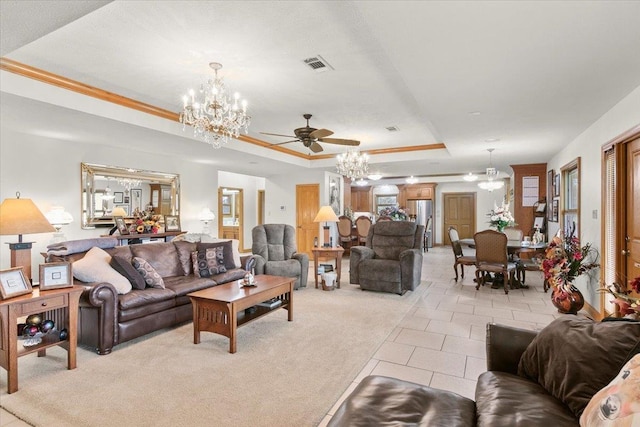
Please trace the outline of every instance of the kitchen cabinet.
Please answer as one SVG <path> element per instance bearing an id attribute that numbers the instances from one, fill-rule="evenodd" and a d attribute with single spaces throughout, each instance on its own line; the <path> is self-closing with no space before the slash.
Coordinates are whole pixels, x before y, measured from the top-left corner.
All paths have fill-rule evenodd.
<path id="1" fill-rule="evenodd" d="M 372 192 L 370 186 L 356 187 L 351 186 L 351 205 L 352 211 L 357 212 L 372 212 Z"/>

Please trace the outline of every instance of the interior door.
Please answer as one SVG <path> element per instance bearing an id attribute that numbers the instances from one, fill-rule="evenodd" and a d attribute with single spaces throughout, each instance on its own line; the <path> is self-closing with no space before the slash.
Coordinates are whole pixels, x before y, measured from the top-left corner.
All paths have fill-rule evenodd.
<path id="1" fill-rule="evenodd" d="M 296 226 L 297 248 L 299 253 L 306 253 L 311 257 L 314 239 L 319 237 L 319 223 L 312 222 L 319 210 L 319 184 L 302 184 L 296 186 Z"/>
<path id="2" fill-rule="evenodd" d="M 467 238 L 473 238 L 476 227 L 476 193 L 443 193 L 443 241 L 446 246 L 451 244 L 448 233 L 449 226 L 453 226 L 457 229 L 460 239 Z"/>
<path id="3" fill-rule="evenodd" d="M 626 253 L 626 277 L 628 281 L 640 276 L 640 137 L 627 144 L 627 192 L 626 196 L 627 202 L 627 214 Z"/>

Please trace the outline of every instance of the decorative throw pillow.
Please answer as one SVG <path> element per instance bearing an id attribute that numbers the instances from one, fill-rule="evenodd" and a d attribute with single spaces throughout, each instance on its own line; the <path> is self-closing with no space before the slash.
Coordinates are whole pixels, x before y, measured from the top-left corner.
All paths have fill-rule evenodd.
<path id="1" fill-rule="evenodd" d="M 214 248 L 208 248 L 202 251 L 197 251 L 192 253 L 192 258 L 194 274 L 198 277 L 205 278 L 222 273 L 226 272 L 227 270 L 224 264 L 224 247 L 216 247 Z"/>
<path id="2" fill-rule="evenodd" d="M 172 242 L 175 246 L 177 250 L 180 262 L 185 276 L 187 276 L 193 273 L 193 266 L 191 257 L 191 253 L 197 250 L 196 243 L 191 242 L 182 240 L 177 242 L 173 238 Z"/>
<path id="3" fill-rule="evenodd" d="M 139 257 L 132 257 L 132 263 L 135 268 L 140 274 L 144 279 L 146 285 L 153 288 L 157 288 L 164 289 L 165 287 L 164 282 L 162 278 L 159 273 L 155 270 L 151 264 L 144 259 Z"/>
<path id="4" fill-rule="evenodd" d="M 125 277 L 131 284 L 133 288 L 141 290 L 145 289 L 146 285 L 145 281 L 141 274 L 135 269 L 129 260 L 121 256 L 114 255 L 111 259 L 110 266 Z"/>
<path id="5" fill-rule="evenodd" d="M 233 254 L 233 246 L 232 241 L 228 240 L 220 242 L 212 243 L 197 243 L 197 252 L 204 251 L 209 248 L 213 248 L 220 247 L 224 248 L 224 265 L 227 270 L 235 269 L 236 267 Z"/>
<path id="6" fill-rule="evenodd" d="M 107 282 L 112 284 L 115 288 L 118 294 L 125 294 L 132 290 L 131 284 L 123 275 L 119 273 L 110 266 L 111 256 L 101 248 L 95 246 L 87 252 L 83 258 L 77 261 L 73 262 L 72 267 L 73 276 L 78 280 L 89 283 L 96 282 Z"/>
<path id="7" fill-rule="evenodd" d="M 607 426 L 614 427 L 623 427 L 640 425 L 640 353 L 631 359 L 608 385 L 596 393 L 590 401 L 580 418 L 580 426 L 585 427 Z"/>
<path id="8" fill-rule="evenodd" d="M 614 378 L 621 368 L 626 363 L 636 354 L 640 353 L 640 323 L 628 322 L 595 322 L 585 317 L 575 316 L 564 316 L 553 321 L 538 334 L 523 353 L 518 366 L 518 375 L 531 379 L 539 384 L 552 395 L 570 408 L 578 418 L 593 396 Z"/>
<path id="9" fill-rule="evenodd" d="M 236 268 L 241 268 L 242 264 L 239 249 L 239 239 L 220 239 L 211 237 L 207 235 L 203 235 L 200 242 L 204 244 L 211 243 L 216 243 L 227 242 L 231 241 L 232 245 L 232 250 L 233 260 Z M 229 255 L 225 253 L 225 256 Z M 230 268 L 225 265 L 228 269 Z"/>

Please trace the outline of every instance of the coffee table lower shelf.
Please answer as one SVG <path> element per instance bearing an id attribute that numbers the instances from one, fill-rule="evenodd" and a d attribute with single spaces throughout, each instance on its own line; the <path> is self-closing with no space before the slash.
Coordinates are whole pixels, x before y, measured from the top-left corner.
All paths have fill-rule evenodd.
<path id="1" fill-rule="evenodd" d="M 228 337 L 230 341 L 229 353 L 235 353 L 237 348 L 237 328 L 274 311 L 284 307 L 288 312 L 288 321 L 293 321 L 293 285 L 296 278 L 262 275 L 256 276 L 257 286 L 244 288 L 237 282 L 233 282 L 188 294 L 191 300 L 193 308 L 194 344 L 200 344 L 200 332 L 204 331 L 218 334 Z M 281 305 L 273 308 L 257 306 L 259 304 L 272 298 L 276 298 L 282 301 Z M 244 310 L 256 306 L 255 312 L 248 313 Z"/>

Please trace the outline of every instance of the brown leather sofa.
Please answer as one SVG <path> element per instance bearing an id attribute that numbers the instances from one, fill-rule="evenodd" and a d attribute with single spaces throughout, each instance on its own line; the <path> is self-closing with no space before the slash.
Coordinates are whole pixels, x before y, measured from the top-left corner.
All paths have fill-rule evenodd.
<path id="1" fill-rule="evenodd" d="M 192 307 L 188 293 L 243 278 L 246 273 L 245 266 L 253 261 L 251 256 L 241 257 L 242 267 L 228 270 L 224 273 L 206 278 L 201 278 L 194 275 L 190 254 L 198 249 L 198 243 L 183 241 L 177 241 L 103 248 L 112 256 L 117 255 L 129 260 L 134 256 L 143 258 L 153 266 L 163 279 L 165 285 L 164 289 L 147 287 L 143 289 L 133 289 L 125 294 L 119 294 L 113 284 L 104 282 L 87 283 L 74 279 L 74 283 L 86 287 L 80 298 L 78 329 L 78 343 L 95 349 L 99 355 L 109 354 L 116 345 L 158 330 L 192 320 Z M 88 251 L 59 255 L 48 253 L 47 262 L 66 261 L 73 262 L 82 258 Z"/>
<path id="2" fill-rule="evenodd" d="M 329 426 L 418 425 L 423 426 L 489 426 L 493 427 L 536 426 L 554 427 L 579 426 L 579 418 L 592 396 L 616 377 L 624 364 L 640 351 L 640 323 L 626 322 L 594 322 L 590 319 L 564 315 L 538 333 L 532 331 L 488 323 L 486 343 L 488 371 L 481 374 L 477 382 L 474 401 L 458 394 L 388 377 L 378 376 L 366 376 L 330 419 Z"/>

